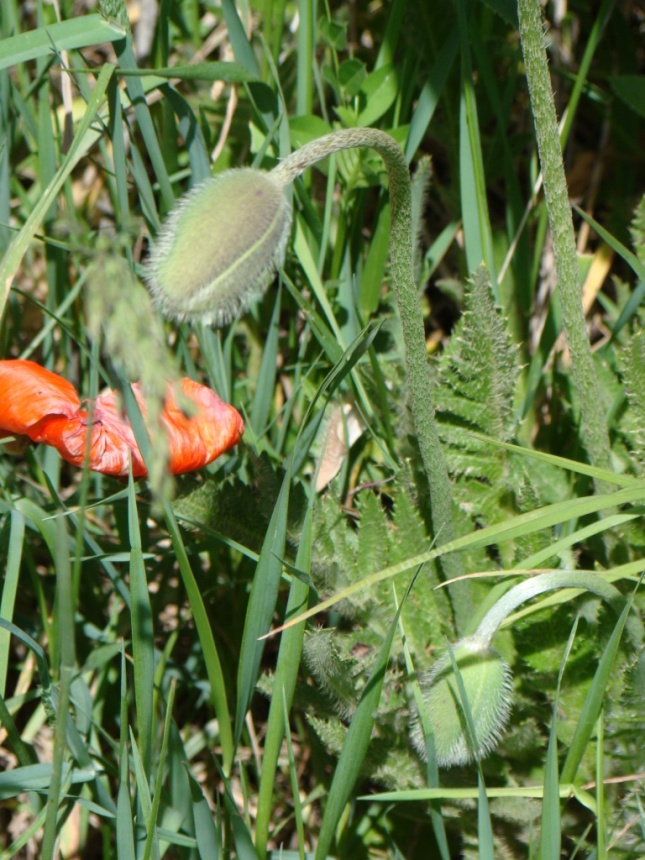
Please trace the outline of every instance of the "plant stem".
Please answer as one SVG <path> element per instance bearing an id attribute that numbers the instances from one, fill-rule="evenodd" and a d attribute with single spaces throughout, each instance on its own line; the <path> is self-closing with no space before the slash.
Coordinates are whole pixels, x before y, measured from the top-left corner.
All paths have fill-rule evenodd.
<path id="1" fill-rule="evenodd" d="M 355 128 L 335 131 L 300 148 L 285 159 L 272 171 L 272 175 L 286 184 L 290 183 L 306 169 L 337 151 L 357 147 L 370 147 L 376 150 L 384 160 L 388 175 L 392 217 L 390 239 L 391 273 L 401 321 L 405 351 L 404 357 L 410 409 L 429 487 L 433 532 L 438 546 L 454 538 L 450 482 L 437 431 L 432 401 L 424 327 L 413 270 L 413 242 L 411 222 L 411 193 L 408 167 L 402 149 L 391 136 L 379 130 L 370 128 Z M 441 559 L 443 572 L 447 579 L 459 576 L 462 568 L 459 556 L 454 554 Z"/>
<path id="2" fill-rule="evenodd" d="M 540 4 L 539 0 L 518 0 L 519 27 L 542 172 L 547 211 L 552 235 L 556 270 L 565 332 L 570 351 L 572 376 L 580 404 L 582 437 L 592 464 L 607 469 L 610 464 L 610 447 L 601 394 L 595 372 L 582 303 L 574 232 L 562 157 L 553 93 L 548 69 Z"/>
<path id="3" fill-rule="evenodd" d="M 494 635 L 510 614 L 525 602 L 547 591 L 569 589 L 578 589 L 590 591 L 611 605 L 619 616 L 626 604 L 623 596 L 617 588 L 594 573 L 570 571 L 555 571 L 528 578 L 504 594 L 485 615 L 472 638 L 482 640 L 488 645 Z"/>

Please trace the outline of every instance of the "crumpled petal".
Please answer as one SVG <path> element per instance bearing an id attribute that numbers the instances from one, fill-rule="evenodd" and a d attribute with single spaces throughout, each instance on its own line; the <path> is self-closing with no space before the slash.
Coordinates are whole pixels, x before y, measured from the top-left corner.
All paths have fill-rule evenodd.
<path id="1" fill-rule="evenodd" d="M 114 392 L 108 391 L 96 397 L 91 424 L 89 411 L 84 409 L 78 411 L 77 415 L 72 418 L 55 417 L 45 422 L 38 441 L 56 448 L 65 460 L 79 467 L 83 465 L 86 454 L 88 432 L 91 433 L 88 457 L 88 466 L 91 470 L 114 476 L 128 476 L 131 458 L 134 477 L 146 477 L 147 471 L 133 432 L 126 418 L 122 418 L 116 406 L 116 396 Z"/>
<path id="2" fill-rule="evenodd" d="M 95 400 L 93 410 L 83 409 L 75 389 L 63 379 L 31 361 L 0 361 L 0 431 L 28 436 L 31 440 L 54 446 L 64 459 L 77 466 L 82 466 L 86 457 L 87 435 L 91 433 L 88 464 L 90 469 L 112 476 L 128 476 L 131 462 L 134 477 L 146 477 L 147 471 L 130 425 L 118 409 L 115 391 L 105 390 Z M 169 447 L 169 469 L 175 475 L 202 468 L 240 440 L 244 430 L 242 418 L 236 410 L 219 399 L 213 391 L 185 377 L 180 383 L 184 395 L 195 404 L 196 414 L 188 416 L 180 409 L 170 386 L 161 415 L 161 422 L 168 435 Z M 145 420 L 147 409 L 138 383 L 131 386 Z"/>
<path id="3" fill-rule="evenodd" d="M 33 441 L 40 441 L 38 437 L 41 421 L 52 416 L 62 416 L 70 418 L 77 414 L 81 404 L 74 386 L 63 378 L 31 361 L 18 359 L 0 361 L 0 426 L 7 435 L 27 435 Z"/>
<path id="4" fill-rule="evenodd" d="M 187 416 L 178 406 L 171 388 L 168 394 L 161 418 L 162 423 L 168 435 L 170 452 L 169 468 L 174 475 L 202 468 L 239 441 L 244 431 L 243 421 L 237 410 L 225 403 L 210 389 L 188 378 L 181 378 L 180 385 L 184 396 L 198 407 L 195 415 Z M 142 406 L 139 392 L 135 387 L 135 395 Z"/>

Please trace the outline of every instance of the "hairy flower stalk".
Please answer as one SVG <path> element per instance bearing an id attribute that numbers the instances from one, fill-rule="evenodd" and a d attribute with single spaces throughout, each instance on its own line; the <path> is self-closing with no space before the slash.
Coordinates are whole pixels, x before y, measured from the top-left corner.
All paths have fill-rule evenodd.
<path id="1" fill-rule="evenodd" d="M 593 465 L 604 468 L 610 467 L 610 446 L 603 406 L 587 332 L 582 303 L 574 233 L 557 123 L 554 99 L 548 69 L 543 30 L 540 0 L 518 0 L 519 27 L 541 166 L 548 217 L 552 235 L 556 270 L 564 326 L 571 357 L 571 370 L 580 405 L 583 440 Z"/>
<path id="2" fill-rule="evenodd" d="M 429 378 L 423 321 L 413 271 L 413 240 L 411 224 L 411 199 L 409 171 L 401 148 L 390 135 L 372 128 L 337 130 L 296 150 L 269 173 L 250 169 L 232 170 L 208 180 L 185 197 L 171 214 L 151 254 L 147 278 L 155 303 L 165 314 L 180 319 L 199 319 L 219 326 L 229 321 L 265 288 L 272 273 L 282 264 L 291 222 L 291 213 L 285 190 L 303 171 L 335 152 L 356 147 L 372 147 L 382 156 L 388 172 L 392 217 L 390 240 L 391 270 L 405 344 L 405 365 L 410 408 L 429 487 L 433 530 L 438 545 L 454 538 L 450 481 L 437 434 Z M 461 575 L 461 564 L 457 554 L 440 560 L 445 576 L 450 579 Z"/>
<path id="3" fill-rule="evenodd" d="M 430 390 L 424 328 L 413 271 L 414 252 L 411 219 L 411 198 L 409 172 L 402 150 L 391 136 L 377 129 L 357 128 L 333 132 L 300 148 L 285 159 L 272 172 L 273 176 L 290 183 L 306 169 L 334 152 L 355 147 L 372 147 L 382 156 L 388 173 L 392 217 L 390 239 L 391 273 L 401 322 L 405 348 L 405 366 L 410 408 L 429 486 L 433 531 L 438 544 L 446 543 L 454 537 L 451 504 L 451 492 L 448 474 L 437 432 Z M 443 557 L 441 564 L 447 579 L 460 575 L 461 563 L 457 555 Z"/>

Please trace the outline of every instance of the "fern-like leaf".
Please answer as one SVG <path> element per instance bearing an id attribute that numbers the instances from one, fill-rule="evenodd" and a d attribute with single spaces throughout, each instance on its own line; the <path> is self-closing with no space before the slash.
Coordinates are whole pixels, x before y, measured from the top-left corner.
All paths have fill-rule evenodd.
<path id="1" fill-rule="evenodd" d="M 645 472 L 645 332 L 641 329 L 634 334 L 619 355 L 619 367 L 626 390 L 629 407 L 621 423 L 621 430 L 631 451 L 635 470 L 641 477 Z"/>

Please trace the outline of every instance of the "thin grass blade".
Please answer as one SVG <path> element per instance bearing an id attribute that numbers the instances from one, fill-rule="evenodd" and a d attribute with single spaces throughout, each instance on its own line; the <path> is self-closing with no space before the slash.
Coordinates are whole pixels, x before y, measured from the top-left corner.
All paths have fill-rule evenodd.
<path id="1" fill-rule="evenodd" d="M 262 768 L 258 798 L 258 806 L 256 822 L 256 847 L 260 858 L 265 856 L 272 813 L 272 802 L 277 764 L 284 733 L 288 728 L 288 716 L 293 699 L 302 651 L 305 626 L 301 624 L 286 631 L 281 641 L 274 679 L 273 692 L 267 725 Z M 301 572 L 310 573 L 313 533 L 313 503 L 315 496 L 311 492 L 307 512 L 300 535 L 295 565 Z M 306 607 L 310 588 L 303 580 L 293 577 L 285 615 L 287 619 Z"/>
<path id="2" fill-rule="evenodd" d="M 421 91 L 412 118 L 405 147 L 405 155 L 407 162 L 411 163 L 433 117 L 456 57 L 459 45 L 459 31 L 456 23 L 443 44 L 428 78 Z"/>
<path id="3" fill-rule="evenodd" d="M 126 671 L 125 649 L 121 647 L 121 682 L 119 758 L 119 785 L 117 799 L 116 830 L 116 844 L 118 860 L 132 860 L 136 857 L 133 818 L 130 796 L 130 776 L 128 752 L 127 676 Z"/>
<path id="4" fill-rule="evenodd" d="M 24 255 L 34 235 L 64 183 L 80 160 L 86 153 L 95 140 L 95 133 L 90 127 L 94 120 L 104 101 L 108 84 L 115 67 L 106 62 L 101 69 L 85 113 L 72 143 L 55 177 L 39 198 L 22 228 L 12 241 L 4 257 L 0 262 L 0 318 L 3 313 L 13 279 Z"/>
<path id="5" fill-rule="evenodd" d="M 200 785 L 192 775 L 188 766 L 184 763 L 190 790 L 193 815 L 195 827 L 195 836 L 200 860 L 219 860 L 221 853 L 221 839 L 217 829 L 209 803 L 204 795 Z"/>
<path id="6" fill-rule="evenodd" d="M 279 330 L 281 303 L 281 292 L 277 291 L 274 308 L 268 331 L 264 339 L 262 357 L 256 390 L 251 411 L 250 422 L 257 435 L 261 437 L 265 432 L 274 392 L 275 379 L 277 366 Z"/>
<path id="7" fill-rule="evenodd" d="M 632 594 L 620 616 L 615 626 L 612 634 L 604 650 L 593 680 L 580 713 L 574 736 L 570 743 L 567 755 L 561 773 L 561 782 L 569 783 L 573 782 L 587 747 L 601 710 L 606 688 L 617 656 L 623 632 L 631 611 L 634 595 Z"/>
<path id="8" fill-rule="evenodd" d="M 176 679 L 172 679 L 168 697 L 162 741 L 157 766 L 157 771 L 150 813 L 147 823 L 147 837 L 143 856 L 143 860 L 150 860 L 154 846 L 154 838 L 157 831 L 157 823 L 161 801 L 164 778 L 164 768 L 167 755 L 172 717 L 176 688 Z"/>
<path id="9" fill-rule="evenodd" d="M 557 729 L 560 693 L 564 671 L 573 647 L 579 619 L 576 616 L 562 659 L 558 676 L 552 711 L 552 718 L 545 766 L 543 803 L 542 801 L 540 856 L 541 860 L 559 860 L 561 853 L 561 828 L 558 755 L 557 740 L 558 736 Z"/>
<path id="10" fill-rule="evenodd" d="M 217 648 L 203 599 L 189 561 L 179 527 L 169 502 L 164 501 L 164 513 L 182 579 L 190 604 L 204 657 L 214 711 L 217 717 L 225 773 L 229 773 L 233 762 L 234 748 L 226 686 Z"/>
<path id="11" fill-rule="evenodd" d="M 453 552 L 468 548 L 489 546 L 501 541 L 526 535 L 601 510 L 632 502 L 641 502 L 645 496 L 645 485 L 640 480 L 636 485 L 612 493 L 579 498 L 546 506 L 537 510 L 521 514 L 505 522 L 478 530 L 448 543 L 368 576 L 333 595 L 272 632 L 278 632 L 328 609 L 340 601 L 372 585 L 397 575 L 449 552 Z"/>
<path id="12" fill-rule="evenodd" d="M 366 685 L 346 736 L 342 751 L 335 770 L 328 796 L 315 855 L 315 860 L 326 860 L 331 848 L 343 812 L 360 774 L 369 744 L 376 711 L 380 698 L 391 648 L 398 625 L 402 608 L 414 584 L 415 574 L 398 608 L 380 649 L 369 680 Z"/>
<path id="13" fill-rule="evenodd" d="M 18 586 L 25 529 L 25 523 L 24 516 L 17 510 L 13 510 L 10 515 L 9 526 L 9 537 L 7 551 L 7 558 L 0 600 L 0 618 L 10 621 L 12 620 Z M 6 691 L 6 681 L 9 662 L 10 634 L 6 629 L 0 629 L 0 696 L 4 696 Z"/>
<path id="14" fill-rule="evenodd" d="M 138 741 L 145 770 L 149 775 L 152 759 L 152 738 L 154 730 L 154 634 L 148 586 L 142 552 L 141 540 L 133 479 L 129 476 L 128 521 L 130 548 L 130 587 L 133 659 Z"/>

